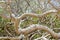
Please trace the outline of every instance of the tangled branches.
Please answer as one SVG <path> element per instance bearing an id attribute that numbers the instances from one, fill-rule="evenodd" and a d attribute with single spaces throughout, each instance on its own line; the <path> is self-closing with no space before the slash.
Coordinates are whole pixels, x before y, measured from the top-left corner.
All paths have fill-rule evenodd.
<path id="1" fill-rule="evenodd" d="M 12 15 L 11 13 L 12 19 L 11 19 L 13 23 L 14 21 L 14 28 L 16 33 L 18 34 L 22 34 L 26 35 L 33 32 L 37 30 L 43 30 L 51 34 L 52 36 L 52 37 L 56 38 L 60 38 L 60 34 L 58 33 L 56 33 L 51 29 L 46 26 L 41 25 L 37 24 L 30 25 L 29 27 L 23 29 L 20 27 L 19 26 L 20 22 L 24 17 L 29 16 L 40 18 L 47 15 L 51 13 L 58 13 L 58 11 L 56 10 L 50 10 L 42 14 L 39 14 L 27 13 L 22 14 L 20 17 L 15 17 L 13 13 Z M 1 16 L 0 14 L 0 16 L 4 18 L 4 16 Z M 7 16 L 6 18 L 8 18 Z M 9 18 L 10 20 L 10 17 Z"/>

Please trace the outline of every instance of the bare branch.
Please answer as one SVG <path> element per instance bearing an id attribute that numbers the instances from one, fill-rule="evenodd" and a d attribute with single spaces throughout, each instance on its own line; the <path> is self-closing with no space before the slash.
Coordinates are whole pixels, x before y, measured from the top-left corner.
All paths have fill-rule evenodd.
<path id="1" fill-rule="evenodd" d="M 36 24 L 32 24 L 34 25 L 31 25 L 28 27 L 20 30 L 20 34 L 28 35 L 28 34 L 37 30 L 43 30 L 51 34 L 53 36 L 51 37 L 58 38 L 60 39 L 60 34 L 58 33 L 56 33 L 51 29 L 46 26 Z M 2 38 L 5 39 L 18 39 L 20 38 L 10 37 L 0 37 L 1 40 Z"/>
<path id="2" fill-rule="evenodd" d="M 56 10 L 48 10 L 50 11 L 46 11 L 46 12 L 42 14 L 38 14 L 30 13 L 26 13 L 22 14 L 20 17 L 14 17 L 16 16 L 14 14 L 11 14 L 12 19 L 11 17 L 12 22 L 14 22 L 14 27 L 17 34 L 19 34 L 19 33 L 18 29 L 20 20 L 27 16 L 29 16 L 41 18 L 43 16 L 45 16 L 51 13 L 56 13 L 58 11 Z M 31 32 L 31 30 L 34 31 L 33 29 L 34 29 L 34 28 L 30 30 Z M 28 27 L 28 29 L 29 29 L 29 28 Z M 25 29 L 24 30 L 25 32 Z M 29 32 L 28 31 L 28 33 L 29 33 Z M 27 34 L 27 33 L 26 32 L 26 34 Z"/>
<path id="3" fill-rule="evenodd" d="M 17 18 L 22 19 L 27 16 L 38 17 L 39 18 L 43 16 L 45 16 L 52 13 L 57 13 L 59 11 L 55 10 L 50 10 L 43 13 L 44 14 L 39 14 L 29 13 L 25 13 L 23 14 L 19 17 Z"/>
<path id="4" fill-rule="evenodd" d="M 13 19 L 14 25 L 16 25 L 14 26 L 16 33 L 18 33 L 19 34 L 18 27 L 19 27 L 19 23 L 21 19 L 25 18 L 26 16 L 32 16 L 33 17 L 41 18 L 42 16 L 45 16 L 51 13 L 56 13 L 57 12 L 57 10 L 50 10 L 45 12 L 45 13 L 42 14 L 34 14 L 34 13 L 25 13 L 21 15 L 20 17 L 14 17 L 14 16 L 12 16 L 13 17 L 12 19 Z M 13 18 L 14 18 L 14 19 Z"/>
<path id="5" fill-rule="evenodd" d="M 20 33 L 24 34 L 25 35 L 26 35 L 33 32 L 37 30 L 43 30 L 51 34 L 52 36 L 52 37 L 56 38 L 60 38 L 60 34 L 58 33 L 56 33 L 51 29 L 46 26 L 35 24 L 32 25 L 26 28 L 20 30 Z"/>

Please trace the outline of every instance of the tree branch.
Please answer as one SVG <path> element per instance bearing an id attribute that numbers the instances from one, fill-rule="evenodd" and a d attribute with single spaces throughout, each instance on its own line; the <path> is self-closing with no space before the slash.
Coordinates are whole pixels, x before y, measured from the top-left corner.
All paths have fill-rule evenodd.
<path id="1" fill-rule="evenodd" d="M 59 11 L 55 10 L 50 10 L 45 12 L 41 14 L 39 14 L 29 13 L 25 13 L 23 14 L 19 17 L 17 18 L 22 19 L 27 16 L 38 17 L 39 18 L 43 16 L 45 16 L 52 13 L 57 13 Z"/>
<path id="2" fill-rule="evenodd" d="M 26 28 L 19 30 L 21 35 L 21 33 L 25 35 L 26 35 L 33 32 L 37 30 L 43 30 L 51 34 L 52 36 L 52 37 L 56 38 L 60 38 L 60 34 L 58 33 L 56 33 L 51 29 L 46 26 L 35 24 L 32 25 Z"/>
<path id="3" fill-rule="evenodd" d="M 46 26 L 35 24 L 31 25 L 29 27 L 19 30 L 20 34 L 28 35 L 28 34 L 33 32 L 37 30 L 43 30 L 51 34 L 52 36 L 52 37 L 60 39 L 60 34 L 58 33 L 56 33 L 51 29 Z M 2 38 L 5 39 L 19 39 L 19 36 L 18 38 L 12 37 L 0 37 L 1 40 Z"/>
<path id="4" fill-rule="evenodd" d="M 17 34 L 19 34 L 19 33 L 18 29 L 20 20 L 26 17 L 26 16 L 30 16 L 40 18 L 42 18 L 42 16 L 45 16 L 51 13 L 56 13 L 58 11 L 56 10 L 48 10 L 50 11 L 46 11 L 46 12 L 42 14 L 38 14 L 30 13 L 25 13 L 23 14 L 19 17 L 15 17 L 15 19 L 13 19 L 15 27 L 14 25 L 14 27 Z"/>
<path id="5" fill-rule="evenodd" d="M 45 16 L 51 13 L 56 13 L 58 11 L 56 10 L 50 10 L 43 13 L 44 14 L 39 14 L 29 13 L 25 13 L 23 14 L 19 17 L 15 17 L 15 15 L 13 14 L 11 14 L 11 21 L 14 22 L 14 28 L 17 34 L 19 34 L 19 33 L 18 29 L 20 20 L 27 16 L 29 16 L 41 18 L 43 16 Z M 2 17 L 4 17 L 3 15 Z M 0 14 L 0 16 L 1 16 L 1 15 Z M 6 16 L 5 15 L 5 17 L 6 17 Z"/>

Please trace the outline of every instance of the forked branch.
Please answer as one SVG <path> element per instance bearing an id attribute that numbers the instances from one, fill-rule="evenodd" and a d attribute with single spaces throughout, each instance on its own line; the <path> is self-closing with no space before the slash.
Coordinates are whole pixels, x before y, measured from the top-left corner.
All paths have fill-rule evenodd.
<path id="1" fill-rule="evenodd" d="M 59 38 L 60 38 L 60 34 L 56 33 L 52 30 L 45 26 L 39 25 L 31 25 L 31 26 L 27 28 L 21 29 L 17 28 L 19 27 L 19 24 L 20 20 L 27 16 L 29 16 L 41 18 L 43 16 L 45 16 L 52 13 L 57 13 L 59 11 L 55 10 L 49 10 L 49 11 L 42 13 L 44 14 L 39 14 L 29 13 L 25 13 L 20 16 L 21 17 L 15 17 L 14 15 L 10 15 L 12 16 L 12 19 L 11 19 L 14 23 L 14 27 L 17 34 L 21 34 L 21 33 L 25 35 L 26 35 L 37 30 L 44 30 L 51 34 L 52 36 L 56 38 L 56 37 Z M 0 14 L 0 16 L 1 16 L 1 15 Z"/>

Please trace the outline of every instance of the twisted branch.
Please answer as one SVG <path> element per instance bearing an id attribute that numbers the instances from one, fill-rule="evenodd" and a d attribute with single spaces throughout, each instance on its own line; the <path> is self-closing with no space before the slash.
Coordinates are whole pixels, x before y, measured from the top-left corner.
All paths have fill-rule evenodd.
<path id="1" fill-rule="evenodd" d="M 52 36 L 52 37 L 56 38 L 60 38 L 60 34 L 58 33 L 56 33 L 51 29 L 46 26 L 35 24 L 32 25 L 26 28 L 19 30 L 19 32 L 25 35 L 26 35 L 33 32 L 37 30 L 43 30 L 51 34 Z"/>
<path id="2" fill-rule="evenodd" d="M 28 34 L 33 32 L 37 30 L 43 30 L 51 34 L 52 36 L 52 37 L 60 39 L 60 34 L 58 33 L 56 33 L 51 29 L 46 26 L 41 25 L 37 24 L 32 24 L 34 25 L 30 25 L 29 27 L 19 30 L 20 34 L 28 35 Z M 3 39 L 8 39 L 6 38 L 11 39 L 8 37 L 4 38 L 3 36 Z M 1 36 L 0 39 L 2 39 Z M 14 38 L 13 37 L 13 39 L 14 39 Z"/>
<path id="3" fill-rule="evenodd" d="M 30 13 L 26 13 L 22 14 L 19 18 L 18 16 L 19 19 L 23 19 L 24 17 L 29 16 L 41 18 L 43 16 L 45 16 L 52 13 L 57 13 L 59 11 L 55 10 L 50 10 L 48 11 L 47 11 L 41 14 Z"/>
<path id="4" fill-rule="evenodd" d="M 45 26 L 42 26 L 42 25 L 32 25 L 28 27 L 29 28 L 19 29 L 18 27 L 19 27 L 19 23 L 21 19 L 23 19 L 24 17 L 26 17 L 26 16 L 38 17 L 38 18 L 41 18 L 42 16 L 45 16 L 51 13 L 57 13 L 58 11 L 57 10 L 49 10 L 49 11 L 45 12 L 42 14 L 25 13 L 21 15 L 20 17 L 16 17 L 14 15 L 11 15 L 12 16 L 12 19 L 11 20 L 14 22 L 14 24 L 15 25 L 14 27 L 17 34 L 21 34 L 21 33 L 23 34 L 26 35 L 37 30 L 44 30 L 51 34 L 54 38 L 60 38 L 60 34 L 56 33 L 52 30 Z M 1 15 L 0 15 L 1 16 Z M 3 16 L 2 16 L 3 17 Z M 12 19 L 13 19 L 13 20 Z"/>

